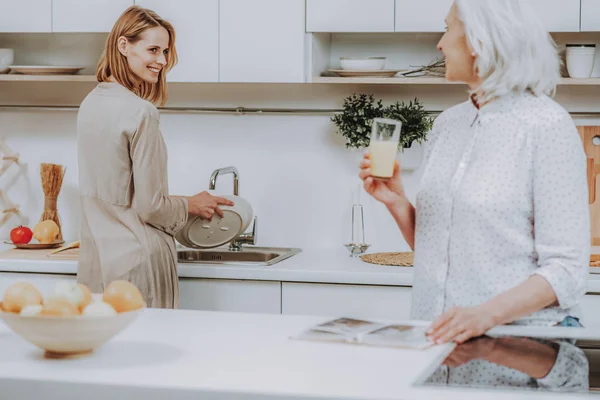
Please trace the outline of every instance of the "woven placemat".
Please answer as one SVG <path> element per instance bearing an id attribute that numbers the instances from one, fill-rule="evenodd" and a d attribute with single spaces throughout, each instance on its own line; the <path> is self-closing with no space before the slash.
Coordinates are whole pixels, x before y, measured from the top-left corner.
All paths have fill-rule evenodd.
<path id="1" fill-rule="evenodd" d="M 396 252 L 394 253 L 378 253 L 368 254 L 361 256 L 362 260 L 368 263 L 387 266 L 400 266 L 409 267 L 413 266 L 413 252 Z M 590 261 L 590 267 L 600 267 L 600 260 L 598 261 Z"/>
<path id="2" fill-rule="evenodd" d="M 396 252 L 392 253 L 378 253 L 368 254 L 361 256 L 362 260 L 368 263 L 380 265 L 391 266 L 396 266 L 411 267 L 413 264 L 413 252 Z"/>

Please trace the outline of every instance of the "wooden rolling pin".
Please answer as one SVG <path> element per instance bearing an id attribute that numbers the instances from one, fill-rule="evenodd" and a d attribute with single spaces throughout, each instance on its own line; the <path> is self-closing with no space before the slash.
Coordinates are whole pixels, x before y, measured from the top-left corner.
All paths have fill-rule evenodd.
<path id="1" fill-rule="evenodd" d="M 80 246 L 80 241 L 74 241 L 51 252 L 48 254 L 51 255 L 56 254 L 63 251 L 70 249 L 79 248 Z"/>

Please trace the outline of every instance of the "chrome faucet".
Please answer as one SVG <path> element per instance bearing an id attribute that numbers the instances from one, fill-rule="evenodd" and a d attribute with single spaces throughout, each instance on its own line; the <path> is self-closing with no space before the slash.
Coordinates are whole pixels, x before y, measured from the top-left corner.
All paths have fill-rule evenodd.
<path id="1" fill-rule="evenodd" d="M 253 222 L 252 233 L 243 233 L 231 241 L 229 248 L 232 251 L 242 251 L 242 244 L 246 244 L 255 245 L 257 237 L 257 218 L 255 215 Z M 221 168 L 214 171 L 211 175 L 209 185 L 209 190 L 215 190 L 217 177 L 220 175 L 231 173 L 234 177 L 233 184 L 233 194 L 238 197 L 239 189 L 239 173 L 236 167 L 232 166 Z"/>
<path id="2" fill-rule="evenodd" d="M 236 167 L 232 166 L 221 168 L 214 171 L 211 175 L 209 185 L 209 190 L 214 190 L 216 186 L 216 182 L 217 178 L 220 174 L 226 174 L 230 173 L 234 175 L 233 188 L 233 194 L 237 196 L 239 192 L 239 173 Z"/>

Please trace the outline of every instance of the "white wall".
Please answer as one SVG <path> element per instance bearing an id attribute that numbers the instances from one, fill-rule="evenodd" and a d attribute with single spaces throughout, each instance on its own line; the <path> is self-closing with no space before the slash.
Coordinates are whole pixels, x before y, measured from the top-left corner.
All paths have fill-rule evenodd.
<path id="1" fill-rule="evenodd" d="M 251 115 L 162 113 L 161 126 L 168 146 L 170 190 L 174 194 L 189 195 L 208 188 L 209 176 L 214 169 L 233 164 L 240 170 L 240 195 L 248 199 L 254 207 L 259 218 L 259 244 L 270 246 L 297 246 L 303 248 L 337 248 L 349 240 L 351 207 L 359 182 L 357 175 L 360 154 L 346 149 L 342 138 L 335 134 L 335 126 L 329 119 L 331 115 Z M 39 164 L 43 162 L 61 163 L 68 168 L 59 202 L 66 240 L 78 239 L 79 207 L 77 194 L 76 111 L 0 111 L 0 132 L 15 151 L 20 153 L 25 164 L 22 170 L 14 165 L 5 176 L 0 177 L 0 187 L 6 190 L 10 198 L 21 204 L 26 223 L 35 223 L 41 214 L 44 203 L 39 174 Z M 373 93 L 389 102 L 393 100 L 407 100 L 417 96 L 432 110 L 444 109 L 465 99 L 465 89 L 460 87 L 359 87 L 335 85 L 187 85 L 173 85 L 171 92 L 172 105 L 316 108 L 340 108 L 343 97 L 354 92 Z M 77 104 L 94 85 L 16 84 L 0 84 L 0 102 L 7 104 L 12 99 L 36 96 L 38 103 Z M 404 251 L 408 248 L 386 210 L 367 196 L 363 196 L 368 241 L 373 245 L 372 251 Z M 600 99 L 595 88 L 563 88 L 559 89 L 558 100 L 572 111 L 600 111 Z M 404 173 L 405 187 L 412 200 L 418 189 L 420 171 Z M 217 190 L 231 194 L 232 184 L 230 175 L 218 179 Z M 9 228 L 20 222 L 14 217 L 8 224 L 0 228 L 0 238 L 8 237 Z M 582 125 L 587 120 L 577 119 Z"/>
<path id="2" fill-rule="evenodd" d="M 360 152 L 346 150 L 340 137 L 335 136 L 335 128 L 327 116 L 268 116 L 194 115 L 166 114 L 161 117 L 161 125 L 168 146 L 170 188 L 172 193 L 188 195 L 207 189 L 211 172 L 218 167 L 234 165 L 240 170 L 240 195 L 251 202 L 259 219 L 259 244 L 273 246 L 298 246 L 303 248 L 338 247 L 349 239 L 351 206 L 359 183 L 357 175 Z M 24 169 L 14 166 L 0 181 L 16 176 L 16 183 L 6 191 L 12 200 L 21 204 L 26 223 L 34 224 L 40 216 L 43 206 L 43 196 L 39 175 L 39 163 L 44 162 L 60 163 L 68 168 L 58 205 L 66 240 L 76 239 L 79 220 L 79 206 L 77 194 L 76 111 L 39 111 L 35 112 L 0 112 L 2 129 L 9 145 L 23 156 Z M 374 244 L 374 248 L 395 250 L 403 247 L 400 236 L 384 209 L 365 196 L 367 239 Z M 217 191 L 232 193 L 232 176 L 223 176 L 217 180 Z M 414 192 L 416 179 L 410 175 L 406 178 L 409 192 Z M 7 227 L 3 227 L 0 236 L 7 237 Z M 8 225 L 13 226 L 19 222 L 14 217 Z"/>

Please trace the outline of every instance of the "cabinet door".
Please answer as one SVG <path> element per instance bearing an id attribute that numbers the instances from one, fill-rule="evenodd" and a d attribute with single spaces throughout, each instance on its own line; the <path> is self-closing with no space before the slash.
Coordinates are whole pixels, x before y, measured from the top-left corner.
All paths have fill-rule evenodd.
<path id="1" fill-rule="evenodd" d="M 135 3 L 152 10 L 173 24 L 176 34 L 176 46 L 179 62 L 167 76 L 168 82 L 218 82 L 218 59 L 219 49 L 218 26 L 219 4 L 218 0 L 135 0 Z"/>
<path id="2" fill-rule="evenodd" d="M 582 325 L 587 328 L 600 329 L 600 316 L 599 312 L 600 308 L 600 294 L 586 294 L 583 299 L 581 304 L 581 308 L 582 316 L 581 321 Z"/>
<path id="3" fill-rule="evenodd" d="M 580 15 L 581 7 L 580 0 L 525 0 L 530 3 L 544 24 L 549 32 L 580 32 Z"/>
<path id="4" fill-rule="evenodd" d="M 581 31 L 587 31 L 585 32 L 596 31 L 600 31 L 600 0 L 581 0 Z"/>
<path id="5" fill-rule="evenodd" d="M 130 6 L 134 4 L 134 0 L 52 0 L 52 32 L 109 32 L 120 15 Z"/>
<path id="6" fill-rule="evenodd" d="M 36 32 L 51 32 L 52 15 L 51 17 L 52 0 L 0 0 L 0 32 L 17 32 L 21 33 Z"/>
<path id="7" fill-rule="evenodd" d="M 231 280 L 209 279 L 180 278 L 180 308 L 185 309 L 211 311 L 222 311 L 281 314 L 281 282 Z"/>
<path id="8" fill-rule="evenodd" d="M 333 317 L 342 316 L 360 318 L 370 318 L 400 320 L 406 320 L 410 319 L 411 293 L 411 288 L 407 287 L 376 286 L 364 285 L 325 284 L 292 283 L 282 282 L 282 314 L 312 315 Z"/>
<path id="9" fill-rule="evenodd" d="M 49 295 L 53 290 L 56 282 L 63 281 L 76 281 L 76 275 L 41 274 L 33 273 L 5 273 L 0 273 L 0 299 L 8 287 L 17 282 L 27 282 L 32 284 L 45 296 Z"/>
<path id="10" fill-rule="evenodd" d="M 306 25 L 307 32 L 394 32 L 394 0 L 306 0 L 306 8 L 307 12 Z"/>
<path id="11" fill-rule="evenodd" d="M 220 0 L 220 82 L 281 82 L 298 83 L 305 82 L 305 7 L 305 0 Z"/>
<path id="12" fill-rule="evenodd" d="M 396 0 L 396 11 L 395 28 L 396 32 L 445 32 L 445 19 L 452 5 L 454 0 L 421 0 L 417 2 L 410 0 Z"/>

